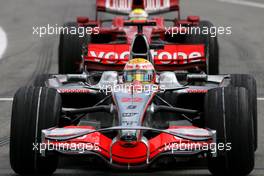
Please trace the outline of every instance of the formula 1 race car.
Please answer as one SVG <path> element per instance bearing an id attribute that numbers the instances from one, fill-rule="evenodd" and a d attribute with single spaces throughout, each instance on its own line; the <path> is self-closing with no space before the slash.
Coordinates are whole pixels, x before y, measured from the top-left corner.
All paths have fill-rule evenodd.
<path id="1" fill-rule="evenodd" d="M 113 70 L 120 71 L 129 59 L 129 48 L 133 38 L 137 31 L 136 26 L 126 25 L 130 22 L 139 20 L 144 21 L 150 20 L 154 22 L 152 26 L 146 25 L 142 31 L 146 36 L 147 40 L 152 44 L 166 44 L 164 49 L 160 49 L 152 52 L 154 63 L 159 71 L 168 69 L 173 70 L 187 71 L 193 73 L 199 73 L 203 72 L 208 74 L 215 75 L 219 74 L 219 52 L 217 36 L 212 37 L 210 32 L 202 34 L 201 30 L 205 29 L 209 30 L 214 27 L 212 23 L 208 21 L 201 21 L 198 16 L 188 16 L 187 19 L 181 19 L 180 11 L 179 0 L 97 0 L 96 7 L 96 20 L 92 20 L 87 17 L 77 17 L 77 22 L 72 22 L 66 23 L 60 35 L 59 52 L 59 74 L 81 74 L 84 69 L 88 71 L 95 70 Z M 148 16 L 167 12 L 176 12 L 172 19 L 165 19 L 161 16 L 148 17 Z M 99 17 L 102 12 L 117 14 L 127 16 L 114 16 L 113 19 L 100 19 Z M 81 31 L 89 31 L 89 35 L 84 35 L 80 37 L 80 34 L 70 33 L 65 32 L 73 28 L 82 29 Z M 192 27 L 195 31 L 190 32 Z M 139 44 L 137 47 L 141 47 Z"/>
<path id="2" fill-rule="evenodd" d="M 149 43 L 144 34 L 140 33 L 135 36 L 131 45 L 130 58 L 122 71 L 85 72 L 81 74 L 64 74 L 42 75 L 37 78 L 33 86 L 19 88 L 14 97 L 11 122 L 10 153 L 11 168 L 18 174 L 51 174 L 56 170 L 59 155 L 72 155 L 102 161 L 111 167 L 121 169 L 139 169 L 153 166 L 160 162 L 173 159 L 177 162 L 183 158 L 195 158 L 208 161 L 208 167 L 211 173 L 217 175 L 245 175 L 250 173 L 254 167 L 254 153 L 257 142 L 257 117 L 256 82 L 254 78 L 248 75 L 214 75 L 182 73 L 171 71 L 158 71 L 154 69 L 152 55 L 149 54 Z M 140 40 L 142 48 L 135 47 Z"/>

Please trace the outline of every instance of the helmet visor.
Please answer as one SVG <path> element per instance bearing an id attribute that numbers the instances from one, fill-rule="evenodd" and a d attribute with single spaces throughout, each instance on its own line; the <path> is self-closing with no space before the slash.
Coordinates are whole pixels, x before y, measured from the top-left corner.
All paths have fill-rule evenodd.
<path id="1" fill-rule="evenodd" d="M 153 79 L 153 74 L 154 74 L 153 70 L 131 70 L 129 71 L 125 71 L 124 76 L 125 81 L 128 82 L 139 81 L 143 83 L 151 83 Z"/>

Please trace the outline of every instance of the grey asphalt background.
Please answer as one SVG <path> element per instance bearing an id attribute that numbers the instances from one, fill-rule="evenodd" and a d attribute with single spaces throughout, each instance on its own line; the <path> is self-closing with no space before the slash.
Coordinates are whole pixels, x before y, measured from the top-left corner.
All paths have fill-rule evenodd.
<path id="1" fill-rule="evenodd" d="M 38 73 L 57 73 L 57 58 L 58 36 L 54 35 L 41 38 L 32 34 L 32 27 L 50 24 L 61 24 L 66 21 L 73 20 L 76 15 L 84 15 L 94 17 L 94 12 L 95 2 L 90 0 L 0 0 L 0 26 L 6 31 L 8 39 L 8 46 L 4 55 L 0 60 L 0 98 L 12 97 L 17 88 L 31 82 Z M 264 27 L 264 8 L 252 7 L 222 2 L 215 0 L 182 0 L 182 8 L 183 16 L 192 15 L 199 15 L 204 20 L 210 20 L 217 26 L 232 26 L 232 35 L 223 35 L 219 36 L 220 50 L 221 57 L 220 62 L 220 73 L 247 73 L 255 76 L 258 84 L 258 97 L 264 97 Z M 126 176 L 135 175 L 206 175 L 210 173 L 205 169 L 177 170 L 159 171 L 144 173 L 134 173 L 124 172 L 120 173 L 108 171 L 93 170 L 85 169 L 73 169 L 67 164 L 63 163 L 54 175 L 122 175 Z M 9 165 L 9 147 L 8 142 L 11 108 L 12 102 L 6 102 L 0 101 L 0 175 L 12 175 L 14 174 Z M 256 160 L 255 169 L 251 175 L 264 175 L 264 126 L 264 107 L 264 101 L 258 101 L 259 133 L 259 148 L 256 154 Z M 264 3 L 262 0 L 255 0 L 254 2 Z"/>

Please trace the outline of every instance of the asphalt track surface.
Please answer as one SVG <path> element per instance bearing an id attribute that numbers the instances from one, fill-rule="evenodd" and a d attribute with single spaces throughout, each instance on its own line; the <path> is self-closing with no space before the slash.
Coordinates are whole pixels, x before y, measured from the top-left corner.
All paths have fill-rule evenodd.
<path id="1" fill-rule="evenodd" d="M 95 2 L 88 0 L 18 0 L 0 0 L 0 26 L 5 32 L 7 36 L 7 47 L 0 61 L 0 175 L 14 175 L 9 164 L 9 137 L 10 115 L 12 102 L 8 99 L 2 99 L 12 97 L 18 87 L 31 83 L 37 74 L 44 73 L 57 73 L 57 58 L 58 36 L 54 35 L 41 38 L 33 34 L 32 26 L 41 26 L 49 24 L 61 24 L 67 21 L 72 21 L 76 15 L 86 15 L 94 18 L 94 12 Z M 264 175 L 264 102 L 263 100 L 264 94 L 264 11 L 263 6 L 264 2 L 260 0 L 241 2 L 243 0 L 234 0 L 227 2 L 223 2 L 226 0 L 182 0 L 182 8 L 183 16 L 192 15 L 200 15 L 202 19 L 211 21 L 217 26 L 232 26 L 232 35 L 223 35 L 219 36 L 221 58 L 220 61 L 220 73 L 247 73 L 255 76 L 258 84 L 258 95 L 259 99 L 258 104 L 259 132 L 259 147 L 256 153 L 256 159 L 255 168 L 251 175 Z M 54 175 L 123 175 L 121 176 L 139 175 L 209 175 L 209 172 L 203 168 L 159 170 L 133 173 L 129 172 L 114 172 L 109 170 L 103 171 L 100 169 L 90 169 L 87 167 L 79 166 L 79 162 L 73 162 L 76 166 L 71 166 L 71 161 L 61 161 L 60 166 Z M 0 38 L 1 47 L 4 38 Z M 182 165 L 189 165 L 189 162 Z M 257 3 L 263 3 L 262 5 Z"/>

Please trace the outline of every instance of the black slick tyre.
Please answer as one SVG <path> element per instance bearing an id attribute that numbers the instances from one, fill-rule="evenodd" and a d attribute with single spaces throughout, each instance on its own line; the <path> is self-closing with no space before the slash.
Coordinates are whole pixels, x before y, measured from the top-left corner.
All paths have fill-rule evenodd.
<path id="1" fill-rule="evenodd" d="M 58 157 L 55 155 L 51 155 L 43 157 L 41 156 L 39 150 L 33 146 L 38 144 L 38 148 L 41 141 L 41 130 L 56 126 L 58 125 L 60 115 L 61 107 L 61 98 L 57 91 L 53 89 L 48 88 L 36 87 L 21 87 L 16 93 L 14 97 L 13 105 L 12 110 L 11 125 L 10 140 L 10 161 L 11 167 L 16 173 L 21 175 L 36 174 L 52 174 L 56 170 L 58 161 Z"/>
<path id="2" fill-rule="evenodd" d="M 248 92 L 245 88 L 239 87 L 227 87 L 223 88 L 210 89 L 205 98 L 205 108 L 204 115 L 205 127 L 216 130 L 216 138 L 217 146 L 226 146 L 220 150 L 220 148 L 217 149 L 217 157 L 212 157 L 212 156 L 208 158 L 208 167 L 210 171 L 213 175 L 247 175 L 253 170 L 254 166 L 254 153 L 253 124 L 253 120 L 250 116 L 250 112 L 248 98 Z"/>

